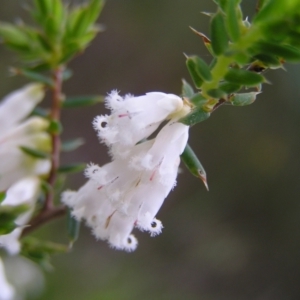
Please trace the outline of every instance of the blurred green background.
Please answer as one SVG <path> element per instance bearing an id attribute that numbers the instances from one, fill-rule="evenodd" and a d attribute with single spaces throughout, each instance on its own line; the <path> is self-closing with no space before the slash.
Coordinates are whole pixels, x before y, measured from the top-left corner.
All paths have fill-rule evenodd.
<path id="1" fill-rule="evenodd" d="M 269 71 L 266 76 L 272 84 L 265 85 L 255 104 L 248 107 L 221 107 L 205 122 L 199 124 L 190 129 L 190 143 L 204 165 L 208 175 L 209 191 L 183 167 L 175 190 L 168 197 L 158 215 L 165 227 L 161 236 L 152 238 L 146 233 L 134 232 L 139 239 L 139 247 L 133 254 L 111 250 L 105 242 L 95 240 L 86 227 L 82 226 L 80 238 L 70 254 L 57 256 L 53 260 L 54 271 L 45 274 L 46 284 L 45 293 L 38 299 L 49 300 L 71 299 L 76 300 L 166 300 L 171 299 L 200 300 L 300 300 L 300 158 L 300 85 L 299 66 L 286 65 L 287 73 L 283 70 Z M 180 94 L 182 77 L 191 82 L 186 69 L 183 53 L 196 54 L 209 61 L 211 57 L 198 37 L 193 34 L 188 26 L 209 34 L 209 19 L 200 11 L 216 11 L 212 0 L 108 0 L 99 22 L 106 26 L 106 31 L 98 36 L 86 52 L 75 60 L 70 66 L 76 75 L 64 85 L 66 95 L 105 94 L 113 89 L 137 95 L 150 91 L 159 91 Z M 83 136 L 87 143 L 75 152 L 63 156 L 63 162 L 83 161 L 103 164 L 109 161 L 105 147 L 99 144 L 91 123 L 95 116 L 106 112 L 102 104 L 94 107 L 69 110 L 63 112 L 64 138 Z M 0 92 L 2 96 L 24 83 L 24 79 L 8 77 L 8 66 L 16 65 L 17 61 L 11 53 L 0 47 Z M 0 20 L 15 21 L 19 17 L 27 21 L 27 13 L 21 6 L 32 1 L 1 0 Z M 65 219 L 49 224 L 37 232 L 37 236 L 60 242 L 67 243 Z M 256 0 L 243 0 L 244 14 L 251 19 L 254 13 Z M 70 178 L 68 186 L 77 189 L 85 180 L 81 173 Z"/>

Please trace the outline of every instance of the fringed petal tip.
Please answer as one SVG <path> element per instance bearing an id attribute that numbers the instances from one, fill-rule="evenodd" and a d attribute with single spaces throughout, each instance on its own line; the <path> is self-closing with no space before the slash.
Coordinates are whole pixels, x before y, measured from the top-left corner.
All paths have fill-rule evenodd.
<path id="1" fill-rule="evenodd" d="M 108 126 L 109 116 L 107 115 L 102 115 L 95 117 L 92 123 L 93 126 L 96 131 L 103 131 L 108 130 Z"/>
<path id="2" fill-rule="evenodd" d="M 149 232 L 151 237 L 154 237 L 158 235 L 162 232 L 163 226 L 161 221 L 155 218 L 150 222 L 137 222 L 137 228 L 141 231 L 147 231 Z"/>
<path id="3" fill-rule="evenodd" d="M 65 191 L 64 191 L 61 196 L 61 202 L 66 205 L 72 207 L 74 205 L 74 201 L 76 197 L 77 193 L 77 192 L 69 190 Z"/>
<path id="4" fill-rule="evenodd" d="M 138 245 L 138 241 L 134 235 L 132 234 L 129 235 L 129 236 L 125 238 L 121 241 L 115 242 L 117 241 L 108 240 L 109 244 L 110 247 L 117 250 L 123 250 L 128 252 L 132 252 L 135 251 Z"/>

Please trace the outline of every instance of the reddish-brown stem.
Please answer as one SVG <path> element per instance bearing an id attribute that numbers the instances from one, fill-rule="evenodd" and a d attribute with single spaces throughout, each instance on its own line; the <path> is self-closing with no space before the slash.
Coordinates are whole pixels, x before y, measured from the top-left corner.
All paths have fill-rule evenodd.
<path id="1" fill-rule="evenodd" d="M 27 235 L 42 225 L 55 218 L 57 218 L 64 215 L 66 212 L 67 208 L 63 206 L 60 206 L 56 207 L 52 207 L 51 209 L 43 210 L 34 218 L 30 221 L 29 226 L 23 229 L 21 237 L 23 237 Z"/>
<path id="2" fill-rule="evenodd" d="M 225 103 L 227 101 L 225 99 L 221 98 L 218 103 L 214 106 L 212 112 L 214 111 L 219 107 Z"/>
<path id="3" fill-rule="evenodd" d="M 57 170 L 59 166 L 60 156 L 60 134 L 54 131 L 51 135 L 52 144 L 51 161 L 51 170 L 48 178 L 48 182 L 52 189 L 47 193 L 43 211 L 46 211 L 53 208 L 53 204 L 54 192 L 53 187 L 55 183 Z M 52 103 L 51 116 L 51 120 L 55 122 L 59 122 L 60 118 L 60 113 L 61 111 L 60 104 L 62 96 L 62 68 L 57 68 L 54 72 L 53 78 L 54 82 L 52 93 Z"/>
<path id="4" fill-rule="evenodd" d="M 22 237 L 26 235 L 34 230 L 43 224 L 53 219 L 63 215 L 66 211 L 66 208 L 62 206 L 56 207 L 54 205 L 54 186 L 59 165 L 60 161 L 60 134 L 55 131 L 51 133 L 52 152 L 51 150 L 51 168 L 47 182 L 51 187 L 47 193 L 46 196 L 44 205 L 40 212 L 29 222 L 29 226 L 24 229 L 22 233 Z M 50 119 L 55 122 L 60 122 L 61 107 L 60 103 L 62 98 L 62 68 L 57 68 L 53 74 L 53 80 L 54 84 L 52 90 L 52 103 Z"/>

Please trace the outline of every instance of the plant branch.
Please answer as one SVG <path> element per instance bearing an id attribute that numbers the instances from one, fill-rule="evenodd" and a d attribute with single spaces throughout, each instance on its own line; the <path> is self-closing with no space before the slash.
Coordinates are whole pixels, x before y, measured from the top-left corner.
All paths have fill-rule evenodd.
<path id="1" fill-rule="evenodd" d="M 57 132 L 52 132 L 51 135 L 52 148 L 51 157 L 51 170 L 48 178 L 48 182 L 52 189 L 47 193 L 43 211 L 46 211 L 53 208 L 54 189 L 53 189 L 55 182 L 56 178 L 57 170 L 59 166 L 60 158 L 60 145 L 61 143 L 60 138 L 60 134 Z M 52 102 L 51 117 L 51 121 L 57 122 L 60 121 L 61 107 L 60 103 L 62 96 L 62 68 L 60 67 L 55 70 L 53 75 L 54 85 L 52 92 Z"/>
<path id="2" fill-rule="evenodd" d="M 64 215 L 67 211 L 66 207 L 62 206 L 57 206 L 59 207 L 53 207 L 49 209 L 45 210 L 43 210 L 35 217 L 31 220 L 28 226 L 24 229 L 22 233 L 21 238 L 27 235 L 45 223 L 46 223 L 51 220 L 59 217 Z"/>
<path id="3" fill-rule="evenodd" d="M 51 157 L 51 168 L 47 182 L 51 188 L 47 192 L 43 208 L 41 210 L 29 223 L 29 226 L 24 229 L 22 233 L 22 237 L 28 234 L 33 231 L 40 226 L 55 218 L 62 216 L 66 213 L 66 208 L 63 206 L 54 207 L 54 187 L 59 166 L 60 160 L 60 144 L 61 146 L 60 133 L 55 131 L 51 133 L 51 142 L 52 146 Z M 52 104 L 50 117 L 52 122 L 59 122 L 61 113 L 62 86 L 62 75 L 63 69 L 59 67 L 53 71 L 53 78 L 54 84 L 52 90 Z"/>

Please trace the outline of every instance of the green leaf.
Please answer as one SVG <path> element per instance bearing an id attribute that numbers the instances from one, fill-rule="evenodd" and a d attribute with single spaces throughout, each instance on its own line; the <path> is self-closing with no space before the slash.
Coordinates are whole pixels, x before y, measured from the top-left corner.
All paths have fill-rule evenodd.
<path id="1" fill-rule="evenodd" d="M 196 177 L 201 179 L 205 185 L 208 191 L 207 179 L 205 170 L 200 161 L 190 146 L 187 144 L 182 154 L 181 153 L 181 158 L 183 162 L 191 173 L 193 175 Z"/>
<path id="2" fill-rule="evenodd" d="M 225 80 L 232 83 L 241 85 L 250 86 L 255 86 L 263 82 L 265 82 L 265 78 L 262 75 L 252 72 L 242 69 L 238 69 L 230 68 L 224 77 Z"/>
<path id="3" fill-rule="evenodd" d="M 52 1 L 54 0 L 34 0 L 35 10 L 36 8 L 37 13 L 38 13 L 40 18 L 46 18 L 50 13 L 51 15 L 52 9 Z"/>
<path id="4" fill-rule="evenodd" d="M 25 212 L 29 209 L 28 205 L 21 204 L 23 205 L 12 206 L 6 205 L 1 205 L 0 208 L 0 235 L 8 234 L 16 228 L 19 226 L 15 224 L 15 219 L 20 215 Z"/>
<path id="5" fill-rule="evenodd" d="M 51 120 L 49 125 L 48 130 L 50 133 L 55 134 L 57 135 L 62 133 L 63 129 L 61 122 L 57 120 Z"/>
<path id="6" fill-rule="evenodd" d="M 282 64 L 279 59 L 275 55 L 263 53 L 264 54 L 258 54 L 253 57 L 260 61 L 265 65 L 269 67 L 278 67 L 282 66 Z"/>
<path id="7" fill-rule="evenodd" d="M 50 261 L 52 255 L 56 254 L 67 253 L 69 250 L 68 246 L 47 241 L 42 241 L 37 239 L 33 237 L 27 237 L 24 239 L 22 239 L 22 243 L 21 254 L 26 257 L 37 263 L 42 267 L 47 270 L 51 270 L 52 268 Z"/>
<path id="8" fill-rule="evenodd" d="M 229 94 L 237 91 L 241 89 L 241 85 L 229 82 L 225 82 L 227 81 L 220 83 L 219 88 L 220 89 L 226 93 Z"/>
<path id="9" fill-rule="evenodd" d="M 68 30 L 67 39 L 69 38 L 80 37 L 86 34 L 86 33 L 92 25 L 97 19 L 102 9 L 104 4 L 104 0 L 91 0 L 91 2 L 90 3 L 85 5 L 86 6 L 79 7 L 73 10 L 69 15 L 67 21 L 67 26 Z"/>
<path id="10" fill-rule="evenodd" d="M 191 85 L 183 79 L 182 80 L 182 97 L 190 98 L 193 97 L 195 93 Z"/>
<path id="11" fill-rule="evenodd" d="M 211 20 L 210 32 L 211 38 L 211 44 L 214 54 L 217 56 L 221 55 L 225 53 L 228 47 L 228 38 L 225 25 L 224 19 L 222 14 L 223 13 L 219 11 L 219 12 L 215 14 L 213 18 Z"/>
<path id="12" fill-rule="evenodd" d="M 226 96 L 226 94 L 223 90 L 219 89 L 211 89 L 207 91 L 207 94 L 211 97 L 217 99 L 218 99 L 222 98 Z"/>
<path id="13" fill-rule="evenodd" d="M 8 23 L 0 22 L 0 36 L 4 41 L 4 42 L 17 47 L 28 47 L 29 42 L 27 34 L 23 31 L 20 27 L 9 24 Z"/>
<path id="14" fill-rule="evenodd" d="M 239 40 L 240 36 L 239 18 L 238 11 L 239 8 L 236 0 L 228 0 L 227 2 L 226 15 L 226 22 L 228 33 L 232 41 L 235 42 Z"/>
<path id="15" fill-rule="evenodd" d="M 52 0 L 52 12 L 51 16 L 52 22 L 52 26 L 51 30 L 55 35 L 61 29 L 64 21 L 64 8 L 62 2 L 62 0 Z"/>
<path id="16" fill-rule="evenodd" d="M 179 122 L 189 126 L 195 125 L 195 124 L 203 121 L 210 117 L 210 113 L 209 113 L 205 111 L 201 108 L 195 108 L 195 109 L 191 111 L 188 115 L 180 119 Z"/>
<path id="17" fill-rule="evenodd" d="M 61 173 L 75 173 L 83 171 L 86 167 L 86 164 L 84 163 L 72 163 L 74 164 L 64 165 L 59 167 L 58 172 Z"/>
<path id="18" fill-rule="evenodd" d="M 42 180 L 41 181 L 41 186 L 42 190 L 46 193 L 44 194 L 48 194 L 48 193 L 53 191 L 53 189 L 52 185 L 47 182 L 48 181 Z"/>
<path id="19" fill-rule="evenodd" d="M 71 140 L 63 141 L 61 147 L 61 151 L 68 152 L 75 150 L 79 147 L 83 145 L 85 142 L 83 138 L 76 138 Z"/>
<path id="20" fill-rule="evenodd" d="M 1 191 L 0 194 L 0 204 L 3 202 L 6 197 L 6 192 L 5 191 Z"/>
<path id="21" fill-rule="evenodd" d="M 193 61 L 188 58 L 186 61 L 186 65 L 188 69 L 190 75 L 193 81 L 195 86 L 199 89 L 203 83 L 204 82 L 200 75 L 198 74 L 197 67 Z"/>
<path id="22" fill-rule="evenodd" d="M 104 96 L 99 96 L 91 95 L 89 96 L 83 96 L 73 97 L 69 97 L 64 101 L 61 104 L 63 108 L 74 108 L 78 107 L 89 106 L 94 105 L 98 103 L 104 102 Z"/>
<path id="23" fill-rule="evenodd" d="M 68 227 L 68 235 L 70 243 L 70 247 L 72 247 L 73 243 L 77 240 L 79 236 L 80 226 L 80 221 L 76 220 L 71 214 L 70 210 L 69 209 L 67 220 L 68 224 L 67 229 Z"/>
<path id="24" fill-rule="evenodd" d="M 52 79 L 41 74 L 37 72 L 24 69 L 21 69 L 11 68 L 10 71 L 13 75 L 21 75 L 31 80 L 42 83 L 50 87 L 54 87 L 54 83 Z"/>
<path id="25" fill-rule="evenodd" d="M 287 61 L 294 62 L 299 62 L 300 60 L 300 49 L 298 48 L 293 47 L 289 45 L 283 45 L 272 43 L 267 42 L 265 41 L 261 41 L 261 42 L 256 45 L 255 44 L 254 51 L 259 52 L 265 54 L 265 53 L 281 57 Z"/>
<path id="26" fill-rule="evenodd" d="M 242 93 L 231 95 L 233 96 L 229 99 L 232 104 L 232 105 L 237 106 L 243 106 L 252 104 L 256 99 L 257 94 L 259 94 L 259 92 L 251 92 L 247 93 Z"/>
<path id="27" fill-rule="evenodd" d="M 196 94 L 188 100 L 191 102 L 191 103 L 197 107 L 202 107 L 205 103 L 206 105 L 207 100 L 202 94 L 198 93 Z"/>
<path id="28" fill-rule="evenodd" d="M 258 12 L 268 0 L 258 0 L 257 3 L 256 8 Z"/>
<path id="29" fill-rule="evenodd" d="M 8 221 L 4 223 L 2 219 L 0 222 L 0 236 L 3 235 L 9 234 L 10 233 L 18 227 L 15 223 L 14 221 Z M 1 212 L 0 215 L 1 216 L 2 216 Z"/>
<path id="30" fill-rule="evenodd" d="M 227 0 L 213 0 L 224 12 L 226 9 Z"/>
<path id="31" fill-rule="evenodd" d="M 38 150 L 24 146 L 20 146 L 19 149 L 24 153 L 34 158 L 43 159 L 49 158 L 50 154 L 49 153 Z"/>
<path id="32" fill-rule="evenodd" d="M 208 66 L 200 57 L 196 56 L 192 56 L 188 57 L 186 62 L 189 70 L 190 72 L 190 69 L 194 71 L 189 73 L 192 75 L 195 71 L 199 77 L 204 81 L 210 81 L 212 80 L 212 76 L 210 70 Z"/>

